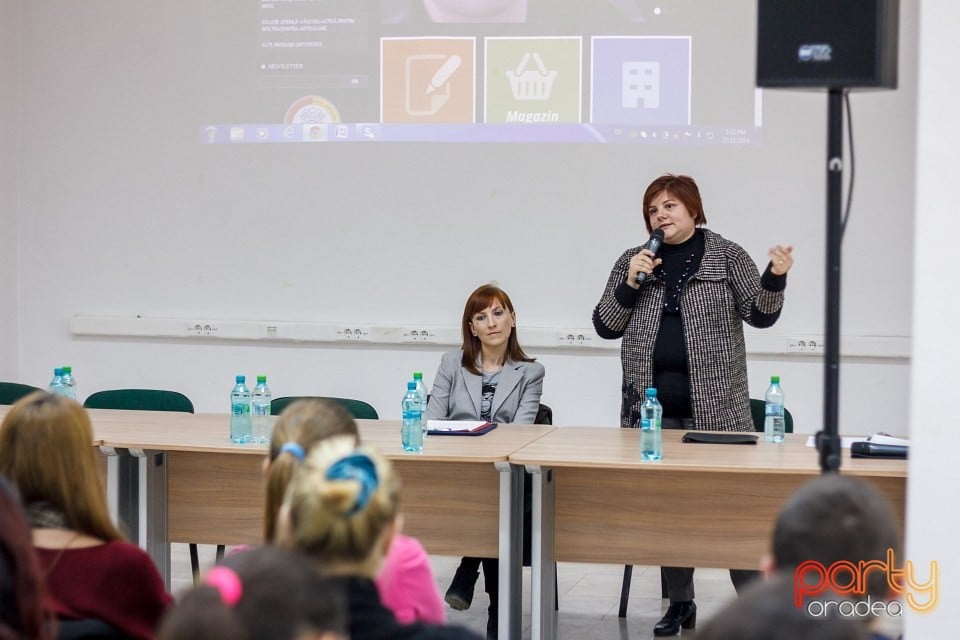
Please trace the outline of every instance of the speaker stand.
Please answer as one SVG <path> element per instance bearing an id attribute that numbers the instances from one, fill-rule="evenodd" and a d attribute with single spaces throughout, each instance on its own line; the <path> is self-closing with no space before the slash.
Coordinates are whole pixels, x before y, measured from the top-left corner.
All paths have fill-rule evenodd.
<path id="1" fill-rule="evenodd" d="M 838 426 L 839 390 L 841 256 L 842 249 L 843 217 L 842 193 L 843 189 L 843 88 L 829 88 L 828 95 L 827 193 L 826 220 L 826 288 L 825 313 L 824 405 L 823 430 L 817 433 L 816 440 L 822 474 L 839 471 L 841 460 L 841 442 Z"/>

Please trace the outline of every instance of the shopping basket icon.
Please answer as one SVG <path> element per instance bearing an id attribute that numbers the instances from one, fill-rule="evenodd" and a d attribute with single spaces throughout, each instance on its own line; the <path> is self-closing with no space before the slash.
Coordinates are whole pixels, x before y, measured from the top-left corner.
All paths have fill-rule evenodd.
<path id="1" fill-rule="evenodd" d="M 554 81 L 558 74 L 556 70 L 547 70 L 539 54 L 526 52 L 515 70 L 509 70 L 505 73 L 509 81 L 513 98 L 519 101 L 530 100 L 545 100 L 549 99 Z"/>

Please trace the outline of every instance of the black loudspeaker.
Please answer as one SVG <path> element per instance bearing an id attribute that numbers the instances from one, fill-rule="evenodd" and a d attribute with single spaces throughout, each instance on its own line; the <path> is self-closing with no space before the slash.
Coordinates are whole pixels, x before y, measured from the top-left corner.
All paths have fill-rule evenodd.
<path id="1" fill-rule="evenodd" d="M 756 83 L 758 87 L 883 88 L 897 88 L 897 70 L 899 0 L 758 0 L 758 23 Z"/>

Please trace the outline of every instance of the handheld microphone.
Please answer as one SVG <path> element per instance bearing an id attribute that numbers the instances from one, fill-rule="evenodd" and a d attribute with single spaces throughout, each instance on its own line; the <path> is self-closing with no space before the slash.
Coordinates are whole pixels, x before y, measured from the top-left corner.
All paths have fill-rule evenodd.
<path id="1" fill-rule="evenodd" d="M 658 253 L 662 244 L 664 236 L 662 229 L 655 229 L 652 233 L 646 247 L 654 256 Z M 645 282 L 647 274 L 643 272 L 639 272 L 636 276 L 635 281 L 639 286 Z"/>

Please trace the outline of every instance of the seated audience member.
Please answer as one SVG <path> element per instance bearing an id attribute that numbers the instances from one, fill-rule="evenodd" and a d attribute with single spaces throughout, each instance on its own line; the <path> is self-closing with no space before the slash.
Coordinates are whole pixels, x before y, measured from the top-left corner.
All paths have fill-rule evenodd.
<path id="1" fill-rule="evenodd" d="M 803 562 L 815 561 L 828 568 L 835 562 L 888 561 L 888 550 L 892 550 L 895 560 L 901 557 L 899 528 L 889 503 L 872 485 L 858 478 L 831 473 L 814 478 L 793 494 L 782 507 L 775 523 L 772 545 L 772 556 L 764 560 L 764 571 L 768 575 L 775 571 L 793 574 Z M 897 598 L 890 590 L 885 571 L 871 571 L 866 574 L 865 593 L 847 597 L 883 601 Z M 891 626 L 895 619 L 871 613 L 860 620 L 874 633 L 869 637 L 879 640 L 889 637 L 879 630 Z M 834 578 L 839 584 L 848 579 L 841 572 Z"/>
<path id="2" fill-rule="evenodd" d="M 463 628 L 417 623 L 402 625 L 382 603 L 374 581 L 398 526 L 399 481 L 388 462 L 370 448 L 355 448 L 355 439 L 341 436 L 316 444 L 295 472 L 279 515 L 277 542 L 304 553 L 323 574 L 331 576 L 347 594 L 350 640 L 434 640 L 452 639 L 481 640 L 479 636 Z"/>
<path id="3" fill-rule="evenodd" d="M 780 573 L 768 580 L 757 581 L 746 587 L 732 603 L 710 619 L 696 634 L 697 640 L 868 640 L 866 630 L 856 621 L 835 616 L 825 617 L 814 617 L 794 605 L 792 574 Z"/>
<path id="4" fill-rule="evenodd" d="M 358 445 L 360 438 L 358 427 L 351 415 L 337 402 L 329 400 L 304 400 L 295 401 L 281 414 L 273 428 L 268 458 L 265 462 L 265 472 L 267 479 L 264 536 L 268 543 L 274 539 L 277 516 L 289 483 L 299 463 L 316 444 L 334 436 L 346 436 Z M 435 578 L 426 552 L 417 539 L 396 532 L 381 569 L 375 580 L 383 605 L 392 611 L 398 621 L 405 624 L 417 621 L 436 623 L 444 623 L 444 609 Z"/>
<path id="5" fill-rule="evenodd" d="M 162 623 L 157 637 L 163 640 L 347 640 L 346 607 L 343 594 L 298 556 L 271 545 L 231 555 L 207 573 L 202 584 L 187 591 L 170 611 Z"/>
<path id="6" fill-rule="evenodd" d="M 43 594 L 42 577 L 33 550 L 30 529 L 18 498 L 9 482 L 0 475 L 0 640 L 17 640 L 21 638 L 29 638 L 39 640 L 49 640 L 53 638 L 52 616 L 43 607 Z"/>
<path id="7" fill-rule="evenodd" d="M 135 545 L 126 542 L 109 518 L 104 489 L 96 467 L 92 427 L 86 411 L 73 400 L 39 391 L 21 399 L 11 407 L 0 426 L 0 473 L 6 475 L 19 492 L 32 529 L 33 544 L 45 579 L 46 604 L 60 620 L 101 620 L 132 639 L 153 639 L 158 622 L 172 601 L 151 558 Z"/>

